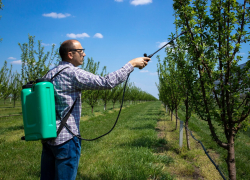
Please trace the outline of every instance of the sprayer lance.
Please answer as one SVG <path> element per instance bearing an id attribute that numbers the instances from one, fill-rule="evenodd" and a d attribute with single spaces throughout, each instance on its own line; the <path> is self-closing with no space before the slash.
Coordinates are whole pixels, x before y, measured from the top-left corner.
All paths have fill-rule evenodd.
<path id="1" fill-rule="evenodd" d="M 171 43 L 180 36 L 186 33 L 188 31 L 184 31 L 182 32 L 178 35 L 178 36 L 174 38 L 166 44 L 159 49 L 155 52 L 153 54 L 147 55 L 147 53 L 144 53 L 144 57 L 149 57 L 150 58 L 159 51 L 165 47 L 169 44 Z"/>

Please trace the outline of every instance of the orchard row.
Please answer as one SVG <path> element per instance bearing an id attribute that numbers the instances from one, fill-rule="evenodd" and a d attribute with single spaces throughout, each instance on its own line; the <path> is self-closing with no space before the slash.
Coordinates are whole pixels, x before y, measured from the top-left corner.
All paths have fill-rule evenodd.
<path id="1" fill-rule="evenodd" d="M 178 108 L 183 104 L 186 115 L 184 120 L 188 128 L 188 121 L 194 111 L 198 115 L 200 119 L 206 121 L 214 141 L 222 148 L 228 152 L 226 159 L 229 178 L 232 180 L 236 179 L 235 143 L 237 134 L 240 130 L 249 126 L 250 102 L 250 95 L 249 91 L 250 85 L 250 64 L 248 61 L 241 66 L 243 58 L 240 51 L 242 46 L 249 46 L 250 37 L 249 33 L 250 17 L 250 10 L 249 1 L 245 0 L 240 1 L 230 0 L 214 0 L 210 1 L 202 0 L 174 0 L 173 6 L 175 11 L 176 21 L 176 36 L 179 30 L 187 32 L 166 48 L 167 57 L 163 60 L 159 59 L 158 68 L 159 82 L 158 87 L 160 99 L 172 113 L 175 109 L 177 115 Z M 240 174 L 241 179 L 245 179 L 244 174 Z M 219 134 L 223 131 L 223 137 Z M 170 38 L 174 37 L 173 33 Z"/>

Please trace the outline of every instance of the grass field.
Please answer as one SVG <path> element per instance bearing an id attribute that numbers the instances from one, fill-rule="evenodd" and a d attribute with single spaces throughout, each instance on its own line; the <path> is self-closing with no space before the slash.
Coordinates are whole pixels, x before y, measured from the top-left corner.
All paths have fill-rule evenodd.
<path id="1" fill-rule="evenodd" d="M 79 180 L 83 179 L 90 180 L 127 180 L 174 179 L 181 180 L 204 179 L 222 179 L 217 171 L 205 154 L 200 145 L 190 137 L 192 150 L 188 151 L 185 144 L 186 142 L 184 137 L 183 147 L 179 148 L 179 130 L 175 131 L 175 121 L 171 121 L 160 102 L 148 102 L 131 105 L 127 102 L 123 109 L 116 127 L 110 134 L 96 141 L 82 141 L 82 149 L 77 178 Z M 16 116 L 0 117 L 0 180 L 39 179 L 40 175 L 40 159 L 42 147 L 40 141 L 29 142 L 21 141 L 20 138 L 24 133 L 22 120 L 22 116 Z M 107 111 L 104 111 L 101 101 L 98 106 L 94 110 L 94 114 L 91 113 L 91 108 L 84 103 L 82 107 L 82 114 L 80 130 L 83 138 L 93 138 L 107 132 L 113 125 L 117 116 L 119 107 L 118 102 L 113 110 L 111 102 L 107 105 Z M 192 117 L 190 121 L 190 128 L 198 139 L 202 141 L 212 157 L 220 166 L 224 172 L 227 172 L 224 160 L 225 156 L 225 152 L 214 143 L 211 139 L 209 131 L 205 122 L 201 121 L 196 117 Z M 237 173 L 238 179 L 249 179 L 249 147 L 249 131 L 241 133 L 236 142 L 236 155 Z M 5 104 L 0 100 L 0 116 L 12 114 L 17 114 L 21 112 L 20 101 L 15 109 L 11 103 Z M 180 110 L 179 117 L 183 118 L 183 114 Z"/>
<path id="2" fill-rule="evenodd" d="M 155 128 L 160 111 L 160 102 L 134 104 L 124 108 L 121 114 L 116 128 L 107 136 L 99 140 L 91 142 L 82 141 L 82 155 L 80 161 L 77 179 L 154 179 L 174 179 L 167 171 L 163 171 L 163 168 L 174 162 L 171 157 L 157 153 L 157 147 L 162 146 L 168 142 L 158 138 Z M 40 141 L 29 142 L 21 141 L 20 138 L 23 134 L 22 116 L 0 117 L 0 147 L 1 151 L 0 156 L 1 161 L 0 168 L 0 179 L 39 179 L 40 175 L 40 159 L 42 147 Z M 101 105 L 95 109 L 94 115 L 87 113 L 88 107 L 84 105 L 83 110 L 88 118 L 82 119 L 81 126 L 81 133 L 84 138 L 93 138 L 108 131 L 112 126 L 116 118 L 118 111 L 118 104 L 112 112 L 110 103 L 107 108 L 110 112 L 104 112 Z M 1 104 L 1 108 L 4 108 L 6 105 Z M 7 112 L 11 113 L 12 111 Z"/>

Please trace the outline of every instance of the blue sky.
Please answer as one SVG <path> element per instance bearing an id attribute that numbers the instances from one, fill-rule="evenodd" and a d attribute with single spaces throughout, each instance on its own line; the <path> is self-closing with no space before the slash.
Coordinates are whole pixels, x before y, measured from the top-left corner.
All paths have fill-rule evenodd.
<path id="1" fill-rule="evenodd" d="M 175 32 L 174 20 L 172 4 L 172 0 L 70 0 L 2 0 L 4 6 L 0 13 L 2 17 L 0 20 L 0 38 L 4 38 L 0 45 L 0 66 L 1 68 L 5 60 L 12 65 L 14 70 L 20 71 L 21 67 L 20 60 L 21 51 L 18 43 L 23 43 L 28 42 L 28 34 L 35 36 L 35 41 L 41 40 L 45 47 L 45 51 L 51 51 L 51 44 L 56 44 L 57 49 L 60 43 L 68 39 L 76 39 L 80 41 L 86 52 L 86 57 L 92 57 L 95 62 L 100 61 L 100 70 L 103 66 L 107 66 L 107 71 L 111 72 L 120 68 L 130 60 L 137 57 L 143 56 L 144 52 L 150 54 L 156 51 L 168 39 L 171 32 Z M 157 70 L 157 60 L 155 55 L 146 68 L 142 70 L 136 69 L 130 76 L 131 82 L 145 91 L 158 98 L 158 92 L 155 83 L 158 83 Z M 242 63 L 246 62 L 249 46 L 241 51 L 243 59 Z M 161 58 L 165 57 L 164 49 L 158 53 Z"/>

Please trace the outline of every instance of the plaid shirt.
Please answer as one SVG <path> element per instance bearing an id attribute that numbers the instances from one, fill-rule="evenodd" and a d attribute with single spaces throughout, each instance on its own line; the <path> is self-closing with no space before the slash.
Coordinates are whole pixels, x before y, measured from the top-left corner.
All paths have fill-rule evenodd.
<path id="1" fill-rule="evenodd" d="M 111 89 L 126 80 L 127 76 L 135 69 L 130 63 L 128 63 L 120 69 L 107 75 L 108 76 L 103 77 L 95 75 L 80 68 L 72 66 L 74 65 L 68 62 L 61 61 L 58 66 L 55 67 L 48 72 L 45 78 L 51 78 L 58 72 L 65 67 L 69 67 L 64 70 L 57 76 L 52 80 L 53 85 L 54 83 L 55 102 L 57 114 L 61 118 L 65 116 L 70 109 L 76 99 L 76 103 L 67 121 L 69 128 L 74 134 L 79 135 L 79 126 L 81 114 L 81 90 Z M 64 127 L 58 136 L 58 137 L 52 140 L 48 141 L 48 144 L 53 145 L 59 145 L 73 138 L 72 134 Z M 61 121 L 58 116 L 56 120 L 57 129 L 59 128 Z"/>

